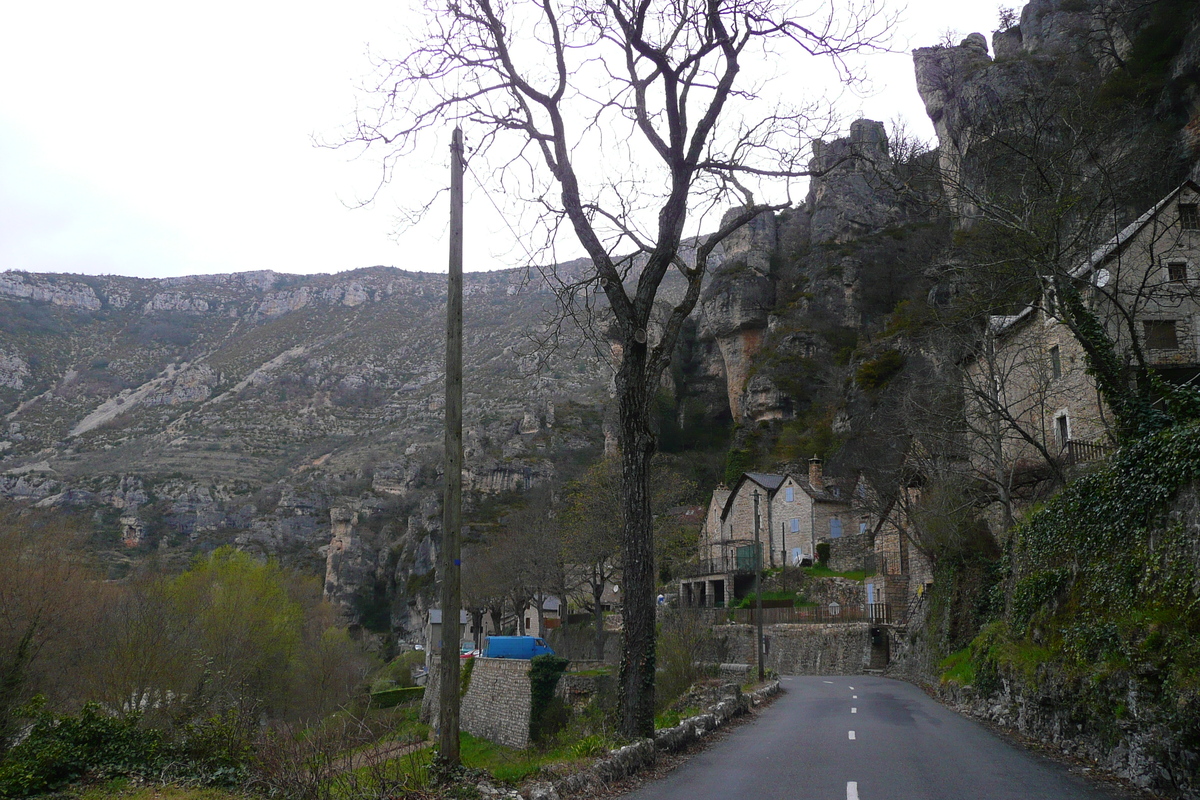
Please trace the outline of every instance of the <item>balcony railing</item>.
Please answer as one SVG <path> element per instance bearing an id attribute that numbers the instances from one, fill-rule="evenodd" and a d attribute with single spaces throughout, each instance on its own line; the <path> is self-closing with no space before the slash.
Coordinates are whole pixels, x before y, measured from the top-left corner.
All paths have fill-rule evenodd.
<path id="1" fill-rule="evenodd" d="M 701 559 L 681 567 L 678 572 L 679 578 L 692 578 L 707 575 L 718 575 L 735 573 L 742 574 L 750 574 L 754 572 L 752 560 L 739 559 L 735 554 L 725 558 Z"/>
<path id="2" fill-rule="evenodd" d="M 1108 455 L 1110 448 L 1107 444 L 1099 442 L 1090 442 L 1082 440 L 1068 440 L 1062 452 L 1062 456 L 1066 464 L 1071 465 L 1083 463 L 1104 458 Z"/>

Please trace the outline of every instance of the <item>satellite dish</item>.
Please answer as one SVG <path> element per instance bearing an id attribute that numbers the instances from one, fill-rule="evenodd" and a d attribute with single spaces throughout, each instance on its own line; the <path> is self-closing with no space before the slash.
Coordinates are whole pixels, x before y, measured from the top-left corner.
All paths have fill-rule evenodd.
<path id="1" fill-rule="evenodd" d="M 1107 269 L 1101 268 L 1095 273 L 1094 284 L 1097 288 L 1103 288 L 1111 281 L 1111 274 Z"/>

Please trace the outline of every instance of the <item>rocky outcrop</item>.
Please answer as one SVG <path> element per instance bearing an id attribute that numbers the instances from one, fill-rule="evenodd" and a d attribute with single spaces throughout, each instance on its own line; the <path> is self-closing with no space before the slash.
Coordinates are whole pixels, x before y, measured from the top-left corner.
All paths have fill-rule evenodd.
<path id="1" fill-rule="evenodd" d="M 776 220 L 773 214 L 763 213 L 726 242 L 724 264 L 713 278 L 702 296 L 699 335 L 700 340 L 715 340 L 719 349 L 731 413 L 736 421 L 746 417 L 743 400 L 755 355 L 763 342 L 769 315 L 775 301 L 775 283 L 770 271 L 770 260 L 776 246 Z"/>
<path id="2" fill-rule="evenodd" d="M 811 179 L 807 203 L 809 240 L 815 243 L 845 242 L 888 225 L 898 218 L 899 206 L 894 188 L 890 185 L 891 167 L 887 135 L 882 122 L 861 119 L 851 123 L 849 136 L 828 141 L 818 140 L 813 142 L 813 156 L 808 169 L 817 174 Z"/>
<path id="3" fill-rule="evenodd" d="M 1014 122 L 1007 110 L 1022 99 L 1032 96 L 1044 84 L 1049 64 L 1047 60 L 1030 58 L 995 61 L 989 56 L 986 38 L 974 32 L 955 47 L 937 46 L 913 50 L 917 87 L 938 138 L 939 169 L 954 218 L 960 224 L 968 224 L 976 209 L 969 200 L 979 178 L 971 173 L 969 157 L 980 134 Z M 1005 34 L 1005 47 L 1010 50 L 1017 34 Z"/>
<path id="4" fill-rule="evenodd" d="M 1074 0 L 1030 0 L 1022 10 L 1019 24 L 993 34 L 994 61 L 988 54 L 985 37 L 972 32 L 957 46 L 922 47 L 913 52 L 918 90 L 938 136 L 940 168 L 954 214 L 961 225 L 968 225 L 975 210 L 968 198 L 981 185 L 982 177 L 973 173 L 971 154 L 983 138 L 1004 128 L 1037 126 L 1043 133 L 1053 127 L 1032 117 L 1040 100 L 1067 86 L 1073 98 L 1078 86 L 1108 90 L 1099 107 L 1110 110 L 1133 97 L 1130 86 L 1138 85 L 1136 103 L 1145 106 L 1144 120 L 1128 120 L 1134 126 L 1153 117 L 1158 124 L 1177 125 L 1181 156 L 1196 170 L 1200 155 L 1200 12 L 1193 6 L 1121 3 L 1111 0 L 1080 4 Z M 1167 34 L 1168 30 L 1185 32 L 1177 40 Z"/>
<path id="5" fill-rule="evenodd" d="M 0 352 L 0 387 L 4 388 L 20 390 L 24 388 L 24 381 L 30 374 L 29 366 L 20 356 L 8 353 Z"/>
<path id="6" fill-rule="evenodd" d="M 899 195 L 887 135 L 882 123 L 861 119 L 852 123 L 848 136 L 827 141 L 815 140 L 810 168 L 814 171 L 805 205 L 776 216 L 763 214 L 726 243 L 724 262 L 702 294 L 698 337 L 702 345 L 714 346 L 710 357 L 700 367 L 702 373 L 724 379 L 730 413 L 736 422 L 786 420 L 796 412 L 790 399 L 775 380 L 779 376 L 761 369 L 759 354 L 779 322 L 777 305 L 781 297 L 800 295 L 788 312 L 795 316 L 831 318 L 848 327 L 861 326 L 860 298 L 862 265 L 856 256 L 836 248 L 899 222 L 908 213 Z M 780 332 L 776 338 L 787 340 L 794 334 Z"/>
<path id="7" fill-rule="evenodd" d="M 358 514 L 350 509 L 342 507 L 330 508 L 331 538 L 327 549 L 323 595 L 326 599 L 340 609 L 346 617 L 353 619 L 357 617 L 355 602 L 364 588 L 373 586 L 378 564 L 377 552 L 356 529 L 359 521 Z"/>
<path id="8" fill-rule="evenodd" d="M 68 308 L 92 311 L 99 310 L 104 304 L 91 286 L 57 276 L 51 277 L 15 272 L 0 273 L 0 296 L 4 296 L 34 300 Z"/>
<path id="9" fill-rule="evenodd" d="M 143 312 L 147 314 L 169 311 L 188 313 L 204 313 L 210 310 L 209 302 L 202 298 L 189 296 L 179 292 L 157 293 L 144 305 Z"/>

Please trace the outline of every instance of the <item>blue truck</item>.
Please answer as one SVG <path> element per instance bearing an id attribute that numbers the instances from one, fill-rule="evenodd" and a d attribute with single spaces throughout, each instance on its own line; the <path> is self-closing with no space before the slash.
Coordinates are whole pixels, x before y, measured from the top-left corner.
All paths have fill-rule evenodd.
<path id="1" fill-rule="evenodd" d="M 531 659 L 536 656 L 546 654 L 554 655 L 554 651 L 543 638 L 531 636 L 491 636 L 487 638 L 482 656 L 488 658 Z"/>

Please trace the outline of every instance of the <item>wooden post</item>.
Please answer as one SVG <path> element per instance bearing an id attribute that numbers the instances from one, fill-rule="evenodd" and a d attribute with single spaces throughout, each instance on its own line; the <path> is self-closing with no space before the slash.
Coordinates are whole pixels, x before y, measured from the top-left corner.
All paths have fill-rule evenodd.
<path id="1" fill-rule="evenodd" d="M 442 626 L 440 647 L 439 759 L 445 767 L 459 765 L 460 694 L 459 624 L 460 610 L 460 543 L 463 449 L 462 442 L 462 356 L 463 142 L 461 128 L 455 128 L 452 139 L 450 247 L 447 300 L 443 527 L 440 560 Z"/>
<path id="2" fill-rule="evenodd" d="M 755 578 L 757 645 L 758 678 L 760 682 L 765 680 L 763 620 L 762 615 L 762 581 L 761 577 L 763 562 L 761 547 L 759 502 L 760 494 L 757 489 L 753 492 L 754 506 L 755 562 Z"/>

